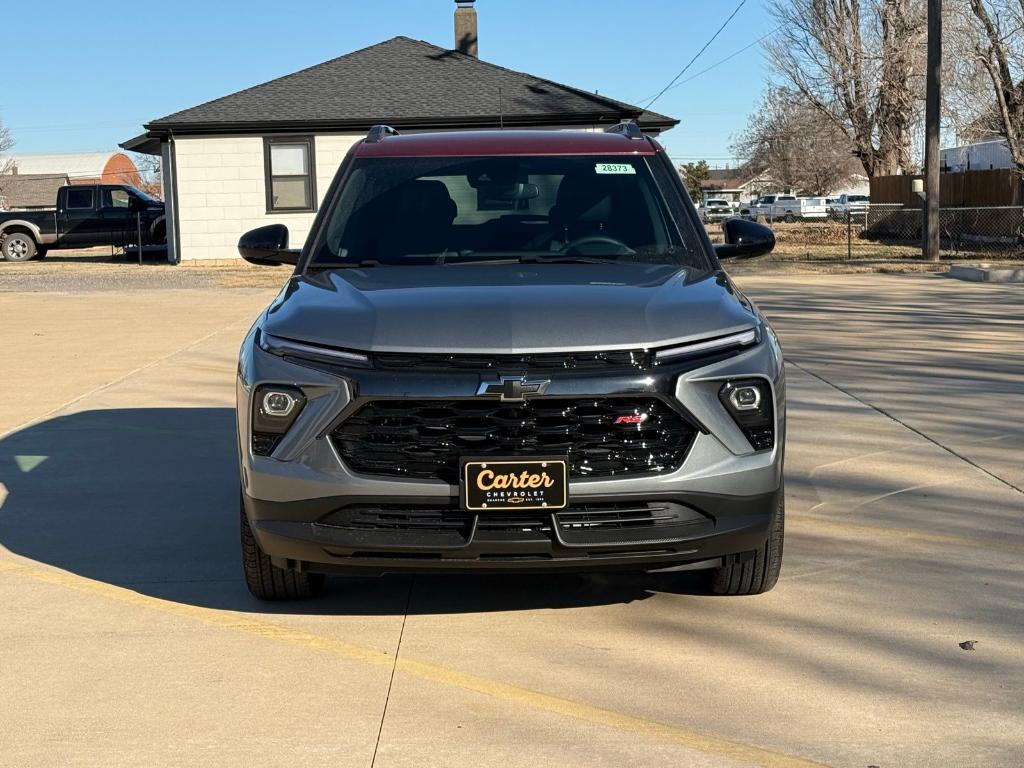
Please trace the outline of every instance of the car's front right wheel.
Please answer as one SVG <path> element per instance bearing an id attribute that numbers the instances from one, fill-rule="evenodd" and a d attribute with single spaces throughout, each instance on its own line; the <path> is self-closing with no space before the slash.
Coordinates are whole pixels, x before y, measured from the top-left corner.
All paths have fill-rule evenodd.
<path id="1" fill-rule="evenodd" d="M 321 574 L 297 572 L 276 567 L 269 556 L 262 551 L 253 533 L 245 512 L 244 506 L 240 501 L 241 545 L 244 574 L 246 585 L 251 594 L 260 600 L 273 601 L 286 601 L 306 599 L 316 596 L 322 589 L 325 577 Z"/>
<path id="2" fill-rule="evenodd" d="M 772 589 L 778 580 L 781 569 L 783 553 L 785 506 L 783 486 L 780 490 L 769 533 L 765 543 L 755 551 L 732 557 L 727 565 L 710 571 L 710 589 L 712 593 L 720 595 L 752 595 L 764 593 Z"/>

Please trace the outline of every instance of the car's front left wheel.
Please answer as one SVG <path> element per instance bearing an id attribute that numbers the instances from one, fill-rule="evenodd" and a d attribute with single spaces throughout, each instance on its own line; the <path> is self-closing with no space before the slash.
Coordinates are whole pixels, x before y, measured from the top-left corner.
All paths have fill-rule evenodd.
<path id="1" fill-rule="evenodd" d="M 278 568 L 271 562 L 271 558 L 262 551 L 253 533 L 243 506 L 240 501 L 241 544 L 244 576 L 248 590 L 258 599 L 270 601 L 285 601 L 306 599 L 316 596 L 322 589 L 325 577 L 321 574 L 304 573 Z"/>
<path id="2" fill-rule="evenodd" d="M 733 558 L 725 565 L 709 572 L 711 593 L 719 595 L 752 595 L 764 593 L 772 589 L 777 582 L 780 574 L 783 554 L 785 507 L 783 486 L 779 492 L 777 506 L 773 514 L 772 521 L 767 539 L 758 549 Z"/>

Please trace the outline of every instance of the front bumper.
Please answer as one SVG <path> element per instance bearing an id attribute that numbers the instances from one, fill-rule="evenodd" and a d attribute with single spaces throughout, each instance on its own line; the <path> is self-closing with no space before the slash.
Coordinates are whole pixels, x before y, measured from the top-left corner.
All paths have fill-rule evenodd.
<path id="1" fill-rule="evenodd" d="M 493 378 L 494 372 L 425 373 L 355 370 L 337 371 L 298 364 L 260 350 L 251 333 L 243 344 L 238 377 L 238 436 L 244 508 L 260 546 L 279 567 L 313 571 L 345 571 L 372 574 L 399 571 L 605 570 L 610 569 L 648 570 L 711 567 L 761 546 L 767 534 L 781 485 L 785 426 L 785 390 L 780 351 L 771 332 L 761 344 L 729 357 L 684 363 L 623 375 L 553 375 L 548 397 L 649 394 L 675 403 L 700 426 L 680 467 L 659 474 L 571 480 L 569 512 L 669 505 L 679 519 L 650 527 L 564 524 L 557 515 L 538 520 L 523 512 L 522 525 L 459 511 L 457 487 L 438 480 L 361 475 L 347 467 L 328 435 L 362 401 L 379 397 L 473 397 L 483 377 Z M 251 452 L 249 425 L 252 391 L 265 382 L 301 387 L 309 401 L 296 422 L 268 458 Z M 724 380 L 762 376 L 771 385 L 775 408 L 775 448 L 756 452 L 719 401 L 718 392 Z M 445 526 L 424 526 L 421 520 L 402 525 L 351 525 L 345 522 L 347 513 L 370 506 L 396 512 L 447 516 Z"/>
<path id="2" fill-rule="evenodd" d="M 673 509 L 677 519 L 650 528 L 606 527 L 599 522 L 587 523 L 578 506 L 563 514 L 484 516 L 460 512 L 454 504 L 440 506 L 407 499 L 386 504 L 385 527 L 352 528 L 347 511 L 367 508 L 363 501 L 343 496 L 288 503 L 264 502 L 243 495 L 245 509 L 260 545 L 277 567 L 316 572 L 344 572 L 376 575 L 388 572 L 475 571 L 523 571 L 680 570 L 721 566 L 726 558 L 754 550 L 764 542 L 777 501 L 778 492 L 749 497 L 733 497 L 702 494 L 677 494 L 659 499 L 629 500 L 621 496 L 591 500 L 590 510 L 599 510 L 586 518 L 600 520 L 602 509 Z M 406 515 L 404 510 L 422 510 L 422 515 Z"/>

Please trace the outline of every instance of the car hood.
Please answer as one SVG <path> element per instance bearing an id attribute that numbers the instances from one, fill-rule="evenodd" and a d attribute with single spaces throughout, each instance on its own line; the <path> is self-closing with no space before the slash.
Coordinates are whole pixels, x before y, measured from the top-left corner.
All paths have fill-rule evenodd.
<path id="1" fill-rule="evenodd" d="M 292 278 L 268 309 L 262 325 L 267 333 L 303 342 L 368 351 L 462 352 L 466 353 L 558 351 L 662 346 L 749 328 L 756 323 L 755 311 L 722 273 L 689 280 L 687 270 L 665 265 L 597 264 L 489 264 L 328 270 Z"/>

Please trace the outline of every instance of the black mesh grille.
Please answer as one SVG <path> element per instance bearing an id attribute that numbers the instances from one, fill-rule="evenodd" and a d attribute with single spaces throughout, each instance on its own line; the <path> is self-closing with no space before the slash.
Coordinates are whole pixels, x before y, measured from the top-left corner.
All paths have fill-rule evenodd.
<path id="1" fill-rule="evenodd" d="M 695 431 L 680 414 L 657 398 L 607 398 L 575 399 L 538 398 L 521 404 L 479 399 L 431 400 L 378 400 L 365 403 L 331 434 L 344 461 L 356 472 L 374 475 L 439 479 L 452 484 L 457 483 L 461 456 L 568 455 L 571 478 L 605 477 L 669 471 L 681 464 Z"/>
<path id="2" fill-rule="evenodd" d="M 377 353 L 373 355 L 374 367 L 395 370 L 422 370 L 525 371 L 532 370 L 553 372 L 561 370 L 574 371 L 625 369 L 637 369 L 649 367 L 651 354 L 642 350 L 615 350 L 609 351 L 522 354 L 512 355 L 431 354 L 411 353 Z"/>
<path id="3" fill-rule="evenodd" d="M 354 505 L 331 512 L 319 520 L 319 524 L 351 530 L 370 531 L 461 531 L 467 534 L 477 513 L 444 506 L 396 504 Z M 613 503 L 577 505 L 553 513 L 558 524 L 567 529 L 603 529 L 645 528 L 707 523 L 705 516 L 687 507 L 673 502 Z M 550 532 L 553 514 L 523 513 L 487 513 L 479 516 L 478 524 L 479 530 L 523 532 L 531 531 Z"/>

